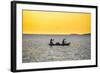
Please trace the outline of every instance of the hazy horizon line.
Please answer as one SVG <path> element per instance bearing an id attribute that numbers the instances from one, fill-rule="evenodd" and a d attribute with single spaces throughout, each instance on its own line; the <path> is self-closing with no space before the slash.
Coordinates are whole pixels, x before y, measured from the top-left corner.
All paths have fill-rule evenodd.
<path id="1" fill-rule="evenodd" d="M 87 33 L 81 34 L 77 33 L 79 34 L 75 33 L 77 34 L 74 33 L 70 34 L 37 34 L 27 33 L 21 33 L 24 34 L 36 35 L 83 35 L 90 34 L 92 33 Z"/>

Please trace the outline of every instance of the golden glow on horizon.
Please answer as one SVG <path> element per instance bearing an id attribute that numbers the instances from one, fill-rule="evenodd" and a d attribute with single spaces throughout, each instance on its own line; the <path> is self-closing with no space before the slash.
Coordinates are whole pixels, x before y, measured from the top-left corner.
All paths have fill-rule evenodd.
<path id="1" fill-rule="evenodd" d="M 42 11 L 35 11 L 23 10 L 23 33 L 26 34 L 81 34 L 90 33 L 91 31 L 91 14 L 89 13 L 80 13 L 76 12 L 78 13 L 72 12 L 58 12 Z"/>

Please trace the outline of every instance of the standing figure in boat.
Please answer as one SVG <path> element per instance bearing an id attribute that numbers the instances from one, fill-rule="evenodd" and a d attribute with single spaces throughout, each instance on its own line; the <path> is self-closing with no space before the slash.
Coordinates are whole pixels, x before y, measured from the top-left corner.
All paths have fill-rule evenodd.
<path id="1" fill-rule="evenodd" d="M 52 46 L 53 44 L 54 39 L 51 38 L 50 40 L 50 44 L 48 45 Z"/>

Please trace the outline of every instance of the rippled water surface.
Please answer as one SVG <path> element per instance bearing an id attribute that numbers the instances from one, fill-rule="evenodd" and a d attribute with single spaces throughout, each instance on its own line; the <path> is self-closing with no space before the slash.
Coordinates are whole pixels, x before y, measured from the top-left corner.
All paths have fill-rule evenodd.
<path id="1" fill-rule="evenodd" d="M 34 35 L 30 34 L 23 34 L 22 45 L 22 61 L 23 63 L 36 62 L 43 62 L 54 61 L 58 61 L 73 60 L 84 60 L 91 59 L 91 45 L 90 34 L 86 35 L 38 35 L 32 34 Z M 48 45 L 50 41 L 51 38 L 54 39 L 54 43 L 59 42 L 60 42 L 60 44 L 65 37 L 67 43 L 68 42 L 72 43 L 68 46 L 55 46 L 51 47 Z"/>

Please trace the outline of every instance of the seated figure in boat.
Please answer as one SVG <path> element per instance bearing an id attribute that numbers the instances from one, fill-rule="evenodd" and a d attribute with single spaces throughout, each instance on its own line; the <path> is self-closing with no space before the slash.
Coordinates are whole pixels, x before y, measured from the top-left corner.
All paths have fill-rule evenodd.
<path id="1" fill-rule="evenodd" d="M 66 46 L 64 45 L 69 46 L 70 44 L 70 42 L 66 42 L 65 40 L 67 39 L 63 39 L 62 44 L 62 46 Z"/>
<path id="2" fill-rule="evenodd" d="M 62 45 L 66 44 L 66 40 L 65 42 L 66 39 L 63 39 L 62 44 Z"/>

